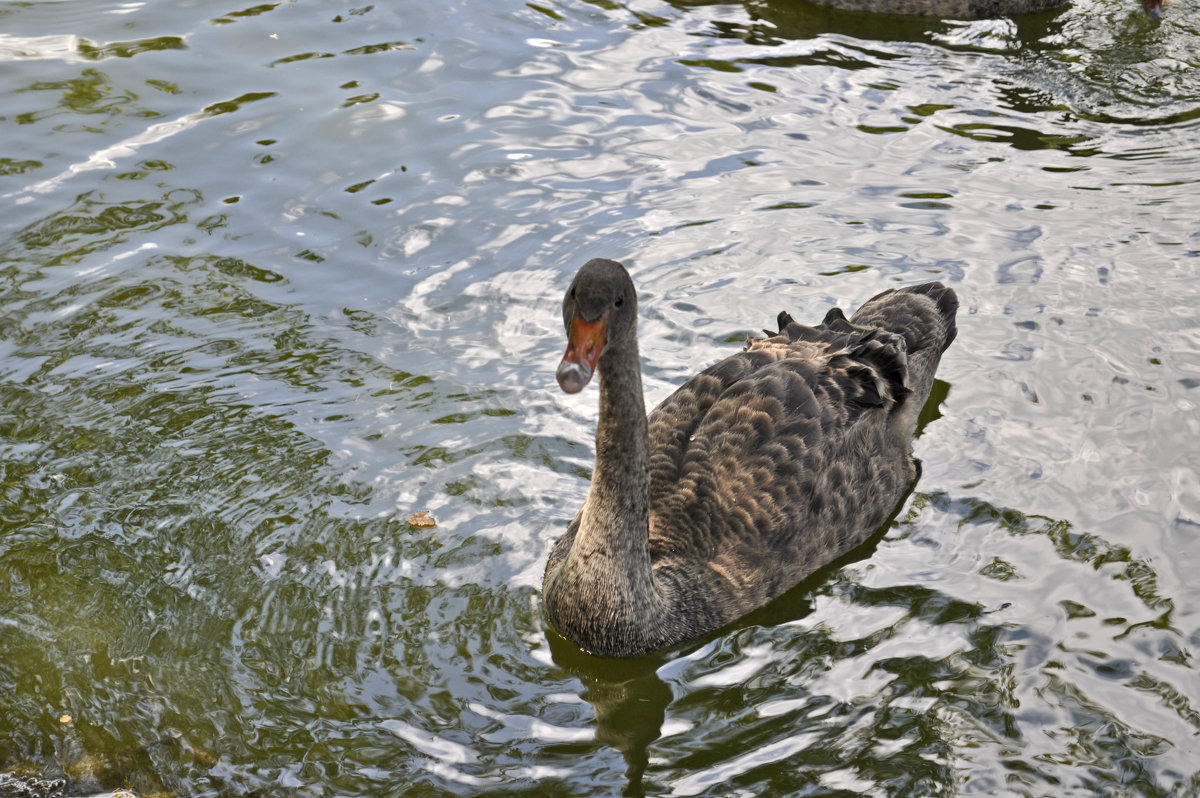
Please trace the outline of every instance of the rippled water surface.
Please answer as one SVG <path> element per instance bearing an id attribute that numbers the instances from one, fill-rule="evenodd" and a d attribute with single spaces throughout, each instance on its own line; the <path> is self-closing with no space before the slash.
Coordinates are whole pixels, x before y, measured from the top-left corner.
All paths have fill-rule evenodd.
<path id="1" fill-rule="evenodd" d="M 93 1 L 0 4 L 0 770 L 184 796 L 481 795 L 1200 795 L 1200 17 L 1194 0 L 1171 1 L 1155 23 L 1131 0 L 1078 0 L 1060 11 L 1017 20 L 935 21 L 839 13 L 784 0 L 733 3 L 573 0 L 366 4 L 281 2 L 254 6 Z M 568 398 L 553 383 L 564 340 L 557 306 L 575 268 L 595 255 L 625 260 L 640 288 L 647 392 L 652 403 L 786 310 L 809 322 L 894 286 L 940 278 L 960 294 L 959 338 L 945 356 L 915 449 L 924 472 L 893 523 L 862 549 L 743 622 L 686 648 L 631 662 L 593 660 L 547 629 L 540 610 L 540 575 L 549 548 L 586 495 L 593 454 L 596 388 Z"/>

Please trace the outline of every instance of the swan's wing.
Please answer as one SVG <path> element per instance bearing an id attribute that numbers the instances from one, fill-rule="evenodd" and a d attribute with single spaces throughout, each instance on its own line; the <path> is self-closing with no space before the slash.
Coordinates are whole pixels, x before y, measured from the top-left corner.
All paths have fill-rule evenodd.
<path id="1" fill-rule="evenodd" d="M 660 562 L 678 556 L 716 568 L 739 589 L 769 596 L 863 540 L 890 514 L 912 477 L 908 437 L 892 426 L 896 411 L 925 398 L 912 395 L 908 335 L 860 322 L 891 314 L 882 300 L 860 321 L 861 310 L 850 322 L 835 308 L 818 327 L 803 326 L 781 313 L 778 333 L 749 343 L 746 349 L 693 377 L 651 413 L 651 551 Z M 917 335 L 921 349 L 929 345 Z"/>
<path id="2" fill-rule="evenodd" d="M 760 436 L 722 433 L 722 424 L 735 424 L 738 413 L 764 412 L 777 436 L 787 431 L 809 440 L 818 433 L 828 444 L 833 425 L 852 425 L 866 408 L 880 408 L 900 417 L 891 421 L 906 434 L 927 396 L 939 358 L 956 336 L 955 315 L 959 304 L 953 291 L 936 282 L 883 292 L 865 303 L 849 321 L 838 307 L 830 310 L 817 328 L 796 323 L 786 312 L 778 314 L 776 333 L 767 332 L 767 338 L 748 341 L 744 352 L 725 359 L 689 380 L 650 414 L 652 496 L 664 495 L 681 477 L 683 465 L 696 455 L 693 444 L 701 426 L 730 445 L 745 439 L 747 451 Z"/>
<path id="3" fill-rule="evenodd" d="M 773 442 L 783 445 L 826 443 L 835 430 L 850 425 L 868 408 L 890 408 L 906 397 L 906 345 L 903 338 L 878 330 L 853 327 L 837 308 L 829 313 L 820 328 L 796 324 L 785 312 L 779 316 L 780 331 L 770 337 L 749 341 L 744 352 L 728 357 L 688 380 L 650 414 L 651 466 L 651 497 L 668 496 L 689 471 L 703 468 L 706 460 L 747 457 Z M 771 450 L 783 460 L 789 459 L 781 451 Z"/>

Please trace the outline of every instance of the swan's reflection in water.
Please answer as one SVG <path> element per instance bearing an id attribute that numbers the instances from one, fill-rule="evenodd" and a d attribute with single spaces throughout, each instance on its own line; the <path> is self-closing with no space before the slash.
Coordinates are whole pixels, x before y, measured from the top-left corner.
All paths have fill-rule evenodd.
<path id="1" fill-rule="evenodd" d="M 575 645 L 552 630 L 547 632 L 553 658 L 558 665 L 574 675 L 584 684 L 580 696 L 591 704 L 595 713 L 595 740 L 621 752 L 627 765 L 626 774 L 627 782 L 621 793 L 626 796 L 643 796 L 642 780 L 649 760 L 649 746 L 661 736 L 667 708 L 673 698 L 672 690 L 658 674 L 658 669 L 672 659 L 673 651 L 665 655 L 655 655 L 626 660 L 617 660 L 594 657 L 579 650 Z"/>
<path id="2" fill-rule="evenodd" d="M 833 563 L 820 569 L 785 594 L 729 626 L 689 643 L 649 655 L 630 659 L 614 659 L 591 656 L 547 626 L 546 635 L 554 663 L 582 681 L 580 696 L 591 705 L 595 714 L 595 740 L 620 752 L 626 763 L 626 783 L 621 791 L 623 796 L 645 796 L 643 781 L 650 758 L 650 748 L 671 725 L 667 718 L 667 709 L 676 697 L 670 685 L 660 674 L 664 669 L 673 673 L 675 664 L 698 657 L 708 659 L 708 650 L 714 642 L 750 627 L 773 627 L 803 619 L 813 611 L 813 590 L 828 581 L 833 573 L 848 564 L 869 558 L 908 500 L 907 494 L 891 518 L 866 542 Z M 713 666 L 719 670 L 722 666 L 714 660 Z M 923 414 L 921 426 L 929 419 Z"/>

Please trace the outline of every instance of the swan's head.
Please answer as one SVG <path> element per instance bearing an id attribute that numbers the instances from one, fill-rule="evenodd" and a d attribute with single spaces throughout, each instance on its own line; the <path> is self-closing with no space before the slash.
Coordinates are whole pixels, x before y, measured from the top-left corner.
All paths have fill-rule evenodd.
<path id="1" fill-rule="evenodd" d="M 621 264 L 611 260 L 593 258 L 579 270 L 563 301 L 563 319 L 568 337 L 568 347 L 556 373 L 559 386 L 568 393 L 577 393 L 590 381 L 600 357 L 609 345 L 632 333 L 636 323 L 637 299 L 632 280 Z"/>

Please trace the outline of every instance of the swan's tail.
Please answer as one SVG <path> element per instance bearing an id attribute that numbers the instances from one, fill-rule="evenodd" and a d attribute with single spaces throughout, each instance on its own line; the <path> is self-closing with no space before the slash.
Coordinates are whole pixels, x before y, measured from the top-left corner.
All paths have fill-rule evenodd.
<path id="1" fill-rule="evenodd" d="M 763 330 L 769 338 L 748 340 L 746 350 L 775 343 L 792 343 L 803 341 L 826 344 L 870 369 L 878 381 L 874 398 L 888 397 L 893 401 L 891 426 L 903 435 L 911 437 L 921 409 L 929 395 L 941 356 L 957 335 L 955 316 L 959 303 L 955 292 L 939 283 L 933 282 L 884 292 L 865 303 L 849 320 L 839 308 L 832 308 L 818 327 L 809 327 L 796 323 L 786 311 L 778 315 L 779 333 Z"/>
<path id="2" fill-rule="evenodd" d="M 934 375 L 943 353 L 955 339 L 957 332 L 955 319 L 959 304 L 955 292 L 937 281 L 883 292 L 865 303 L 849 320 L 854 326 L 882 329 L 902 337 L 906 346 L 907 372 L 904 382 L 910 392 L 901 411 L 904 428 L 915 427 L 917 417 L 931 390 Z"/>
<path id="3" fill-rule="evenodd" d="M 957 333 L 955 320 L 958 304 L 956 292 L 936 281 L 900 289 L 888 290 L 874 297 L 853 314 L 850 321 L 854 326 L 879 328 L 904 336 L 909 360 L 924 349 L 934 349 L 938 358 L 952 342 Z"/>

